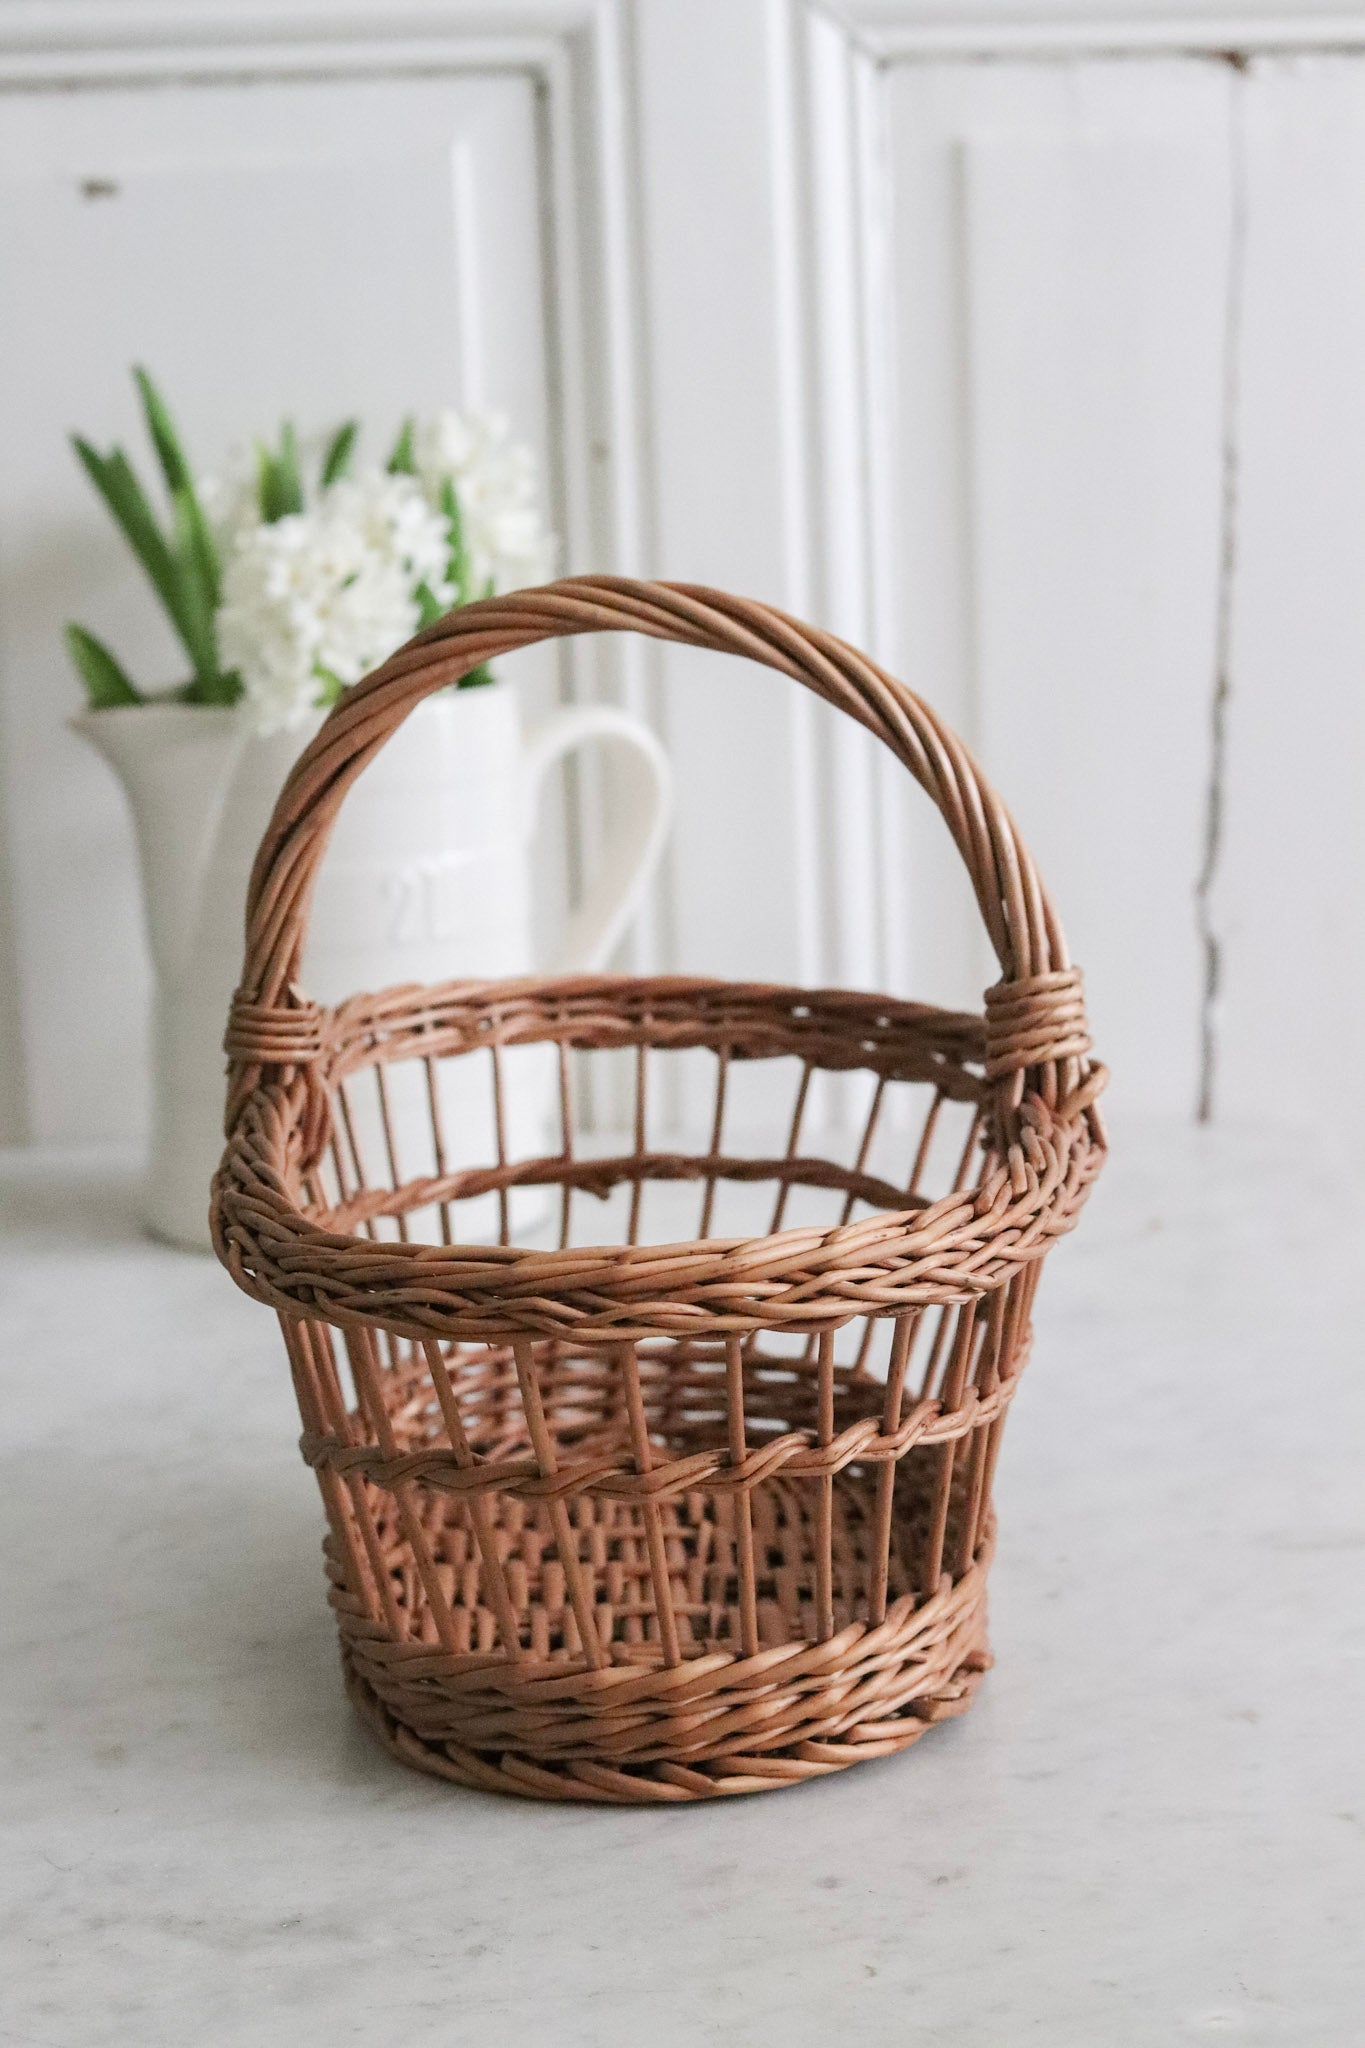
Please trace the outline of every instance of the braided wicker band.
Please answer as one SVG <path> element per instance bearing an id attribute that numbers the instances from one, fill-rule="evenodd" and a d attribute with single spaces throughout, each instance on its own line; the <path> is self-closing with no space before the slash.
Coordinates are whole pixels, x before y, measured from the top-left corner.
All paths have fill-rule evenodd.
<path id="1" fill-rule="evenodd" d="M 991 1659 L 985 1645 L 986 1576 L 993 1545 L 992 1527 L 972 1569 L 922 1602 L 902 1597 L 875 1630 L 853 1628 L 785 1655 L 769 1650 L 740 1663 L 727 1656 L 699 1659 L 653 1675 L 626 1661 L 591 1675 L 591 1719 L 600 1757 L 582 1755 L 583 1695 L 567 1697 L 559 1668 L 472 1671 L 443 1710 L 414 1668 L 409 1678 L 377 1641 L 367 1639 L 344 1651 L 345 1683 L 356 1708 L 400 1761 L 460 1785 L 521 1796 L 618 1804 L 673 1804 L 800 1783 L 908 1748 L 935 1724 L 965 1712 Z M 764 1734 L 747 1748 L 736 1745 L 735 1724 L 747 1721 Z M 533 1721 L 538 1731 L 536 1754 L 526 1753 L 523 1730 Z M 724 1682 L 725 1720 L 714 1711 L 718 1679 Z"/>
<path id="2" fill-rule="evenodd" d="M 815 1444 L 799 1431 L 768 1440 L 739 1458 L 718 1447 L 640 1472 L 622 1470 L 611 1456 L 544 1474 L 534 1457 L 483 1461 L 477 1468 L 462 1464 L 452 1449 L 422 1448 L 388 1457 L 377 1448 L 352 1443 L 346 1435 L 304 1433 L 299 1443 L 304 1462 L 314 1469 L 328 1467 L 347 1478 L 358 1475 L 390 1493 L 412 1481 L 460 1497 L 489 1491 L 533 1501 L 569 1500 L 582 1493 L 638 1506 L 676 1500 L 694 1492 L 742 1492 L 781 1473 L 790 1478 L 832 1477 L 852 1465 L 895 1464 L 917 1445 L 952 1443 L 1003 1415 L 1017 1386 L 1017 1375 L 984 1396 L 969 1388 L 957 1408 L 946 1414 L 935 1401 L 919 1401 L 894 1430 L 883 1433 L 875 1417 L 865 1417 L 825 1444 Z"/>
<path id="3" fill-rule="evenodd" d="M 316 1061 L 322 1050 L 322 1011 L 298 990 L 291 990 L 291 1008 L 260 1004 L 239 991 L 233 999 L 223 1045 L 231 1061 L 258 1066 L 270 1064 L 296 1065 Z"/>
<path id="4" fill-rule="evenodd" d="M 1103 1155 L 1092 1134 L 1091 1078 L 1054 1111 L 1036 1094 L 1023 1099 L 1015 1141 L 990 1161 L 978 1185 L 827 1228 L 797 1228 L 749 1239 L 537 1250 L 501 1245 L 376 1243 L 321 1226 L 298 1205 L 299 1135 L 314 1101 L 314 1084 L 295 1068 L 289 1080 L 256 1086 L 230 1143 L 214 1191 L 218 1253 L 242 1288 L 281 1311 L 320 1312 L 336 1323 L 366 1320 L 411 1340 L 495 1341 L 521 1335 L 599 1340 L 786 1328 L 804 1333 L 866 1313 L 879 1314 L 987 1295 L 1071 1228 Z M 441 1050 L 452 1012 L 492 1012 L 502 1042 L 594 1044 L 582 997 L 590 989 L 594 1007 L 616 1009 L 612 1041 L 650 1043 L 651 993 L 680 983 L 603 977 L 592 983 L 508 983 L 423 991 L 407 1029 Z M 408 1206 L 522 1181 L 600 1183 L 613 1161 L 571 1163 L 555 1158 L 486 1174 L 462 1189 L 451 1180 L 411 1184 L 402 1197 Z M 767 1043 L 779 1047 L 782 1008 L 820 1001 L 803 991 L 771 990 Z M 333 1213 L 350 1226 L 386 1211 L 382 1195 Z M 839 1064 L 879 1064 L 870 1046 L 853 1061 L 845 1044 Z M 700 982 L 697 996 L 715 1003 L 724 984 Z M 616 1178 L 633 1177 L 641 1167 L 634 1157 L 619 1163 Z M 579 1022 L 566 1028 L 561 1011 L 577 997 Z M 688 1171 L 700 1177 L 710 1164 L 699 1157 Z M 729 1032 L 723 1008 L 711 1031 Z M 807 1044 L 798 1019 L 793 1042 Z"/>
<path id="5" fill-rule="evenodd" d="M 1086 1024 L 1081 971 L 1075 967 L 995 985 L 985 993 L 985 1071 L 987 1080 L 996 1080 L 1038 1067 L 1084 1058 L 1092 1048 Z"/>
<path id="6" fill-rule="evenodd" d="M 228 1023 L 228 1143 L 212 1196 L 215 1245 L 239 1285 L 280 1312 L 311 1465 L 329 1517 L 327 1556 L 351 1696 L 398 1756 L 460 1783 L 560 1798 L 678 1800 L 791 1782 L 907 1745 L 934 1720 L 965 1707 L 985 1666 L 984 1583 L 992 1539 L 991 1482 L 1004 1419 L 1027 1353 L 1041 1257 L 1074 1223 L 1105 1152 L 1081 986 L 1043 884 L 1005 809 L 959 742 L 921 701 L 843 642 L 760 605 L 699 588 L 584 577 L 467 607 L 438 622 L 342 699 L 286 783 L 251 876 L 243 979 Z M 874 996 L 667 977 L 588 976 L 389 990 L 320 1012 L 297 985 L 311 889 L 344 794 L 414 703 L 498 655 L 549 637 L 624 629 L 752 658 L 802 683 L 877 734 L 934 799 L 963 858 L 1003 973 L 979 1018 Z M 739 1062 L 789 1059 L 801 1075 L 786 1148 L 749 1157 L 723 1141 L 727 1078 Z M 606 1158 L 575 1154 L 570 1060 L 605 1053 L 635 1062 L 635 1145 Z M 563 1145 L 552 1156 L 512 1157 L 504 1144 L 502 1060 L 535 1045 L 558 1048 Z M 673 1053 L 715 1064 L 713 1134 L 704 1150 L 646 1143 L 646 1067 Z M 851 1165 L 817 1155 L 801 1137 L 808 1081 L 816 1070 L 873 1076 L 868 1124 Z M 441 1129 L 439 1073 L 490 1059 L 497 1159 L 455 1163 Z M 434 1168 L 400 1174 L 384 1075 L 426 1074 Z M 909 1175 L 871 1164 L 881 1102 L 900 1088 L 929 1098 Z M 695 1240 L 638 1242 L 645 1185 L 695 1182 L 702 1216 Z M 747 1180 L 778 1188 L 770 1231 L 737 1239 L 712 1232 L 717 1187 Z M 510 1201 L 532 1186 L 555 1188 L 563 1205 L 560 1249 L 529 1249 L 510 1242 Z M 629 1192 L 628 1242 L 574 1243 L 572 1205 Z M 350 1093 L 374 1085 L 389 1175 L 362 1172 Z M 457 1205 L 480 1198 L 498 1206 L 499 1243 L 460 1243 Z M 935 1137 L 956 1117 L 965 1136 L 959 1167 L 934 1185 Z M 783 1227 L 793 1189 L 835 1203 L 834 1220 Z M 417 1241 L 410 1220 L 440 1215 L 440 1241 Z"/>

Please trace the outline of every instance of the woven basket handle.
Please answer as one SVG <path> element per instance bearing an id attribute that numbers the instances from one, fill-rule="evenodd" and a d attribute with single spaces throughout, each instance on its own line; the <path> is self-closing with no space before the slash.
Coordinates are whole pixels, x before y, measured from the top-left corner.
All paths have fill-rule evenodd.
<path id="1" fill-rule="evenodd" d="M 1091 1070 L 1082 990 L 1050 899 L 1005 807 L 957 738 L 917 696 L 836 637 L 754 602 L 703 587 L 584 576 L 467 605 L 435 623 L 346 693 L 289 775 L 258 853 L 248 891 L 245 960 L 225 1043 L 230 1057 L 228 1130 L 266 1065 L 292 1072 L 307 1068 L 320 1044 L 318 1012 L 296 986 L 313 888 L 339 807 L 349 788 L 418 701 L 507 652 L 548 639 L 616 629 L 749 657 L 793 677 L 875 733 L 934 799 L 965 862 L 1003 977 L 986 995 L 986 1065 L 1006 1130 L 1012 1135 L 1026 1087 L 1052 1109 L 1078 1111 L 1094 1098 L 1102 1070 Z"/>

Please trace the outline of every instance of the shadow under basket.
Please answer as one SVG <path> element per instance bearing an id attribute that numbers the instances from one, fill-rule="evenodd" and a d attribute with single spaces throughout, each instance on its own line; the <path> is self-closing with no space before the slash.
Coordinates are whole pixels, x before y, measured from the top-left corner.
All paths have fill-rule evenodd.
<path id="1" fill-rule="evenodd" d="M 343 699 L 289 780 L 253 876 L 245 973 L 229 1027 L 229 1145 L 214 1188 L 214 1241 L 238 1284 L 278 1310 L 327 1521 L 326 1566 L 351 1698 L 398 1758 L 464 1785 L 556 1798 L 665 1802 L 768 1789 L 893 1752 L 968 1705 L 988 1661 L 984 1586 L 994 1538 L 992 1483 L 1003 1423 L 1027 1353 L 1041 1256 L 1077 1216 L 1105 1149 L 1080 989 L 1040 882 L 998 799 L 920 700 L 830 637 L 717 592 L 585 578 L 468 607 L 439 623 Z M 1004 970 L 980 1018 L 877 997 L 676 978 L 594 977 L 399 989 L 320 1012 L 295 986 L 309 883 L 348 783 L 418 698 L 508 648 L 571 632 L 628 628 L 747 654 L 793 674 L 879 732 L 935 797 L 965 857 Z"/>

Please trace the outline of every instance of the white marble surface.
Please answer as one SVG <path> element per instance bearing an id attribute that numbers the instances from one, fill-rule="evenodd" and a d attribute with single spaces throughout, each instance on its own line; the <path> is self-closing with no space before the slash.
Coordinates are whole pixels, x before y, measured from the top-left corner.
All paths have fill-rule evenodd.
<path id="1" fill-rule="evenodd" d="M 127 1173 L 108 1164 L 9 1158 L 0 1174 L 0 1301 L 3 1305 L 3 1824 L 0 2043 L 48 2048 L 493 2042 L 504 2048 L 923 2042 L 937 2048 L 1155 2048 L 1214 2039 L 1354 2048 L 1365 2039 L 1365 1809 L 1361 1313 L 1365 1193 L 1294 1146 L 1249 1135 L 1130 1134 L 1077 1237 L 1057 1252 L 1040 1303 L 1040 1343 L 1002 1457 L 992 1672 L 972 1713 L 902 1756 L 793 1791 L 685 1811 L 553 1809 L 462 1793 L 404 1772 L 369 1743 L 343 1704 L 321 1583 L 319 1503 L 294 1448 L 296 1425 L 274 1325 L 208 1261 L 139 1240 Z"/>

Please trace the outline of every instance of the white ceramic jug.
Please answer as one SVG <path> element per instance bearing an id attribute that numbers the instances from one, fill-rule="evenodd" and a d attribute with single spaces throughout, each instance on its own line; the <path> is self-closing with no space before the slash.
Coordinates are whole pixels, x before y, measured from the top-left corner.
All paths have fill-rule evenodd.
<path id="1" fill-rule="evenodd" d="M 304 961 L 303 984 L 322 1003 L 390 985 L 533 971 L 528 843 L 547 772 L 564 753 L 594 739 L 629 747 L 634 762 L 594 884 L 569 924 L 556 968 L 571 971 L 603 966 L 635 911 L 663 847 L 670 804 L 668 760 L 651 730 L 622 711 L 599 705 L 563 709 L 522 735 L 513 685 L 498 683 L 443 692 L 419 705 L 347 796 L 321 873 Z M 250 866 L 288 769 L 318 726 L 270 739 L 255 738 L 240 711 L 167 704 L 90 711 L 72 722 L 119 774 L 132 809 L 155 978 L 153 1124 L 143 1217 L 154 1234 L 179 1244 L 207 1248 L 208 1185 L 220 1155 L 225 1064 L 220 1041 L 242 957 L 243 908 Z M 548 1090 L 534 1085 L 519 1091 L 509 1141 L 523 1151 L 543 1149 Z M 405 1175 L 429 1170 L 430 1124 L 400 1110 L 397 1142 Z M 485 1155 L 492 1134 L 468 1130 L 469 1115 L 489 1116 L 484 1089 L 477 1109 L 456 1101 L 451 1113 Z M 473 1203 L 461 1218 L 461 1234 L 483 1235 L 489 1219 Z"/>

